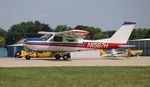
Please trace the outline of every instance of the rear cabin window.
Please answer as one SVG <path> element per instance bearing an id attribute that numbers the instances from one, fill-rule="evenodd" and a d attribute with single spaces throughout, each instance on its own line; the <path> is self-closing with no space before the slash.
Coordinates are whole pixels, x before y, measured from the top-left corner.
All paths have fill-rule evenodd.
<path id="1" fill-rule="evenodd" d="M 63 41 L 63 37 L 57 36 L 55 36 L 53 40 L 57 42 L 62 42 Z"/>
<path id="2" fill-rule="evenodd" d="M 75 38 L 71 37 L 67 37 L 64 39 L 68 42 L 75 42 Z"/>

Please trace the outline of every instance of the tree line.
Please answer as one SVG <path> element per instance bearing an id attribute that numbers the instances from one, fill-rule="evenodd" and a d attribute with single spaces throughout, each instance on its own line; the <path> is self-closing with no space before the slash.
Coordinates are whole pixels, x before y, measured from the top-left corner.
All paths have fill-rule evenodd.
<path id="1" fill-rule="evenodd" d="M 101 39 L 106 38 L 108 38 L 112 36 L 116 31 L 114 30 L 106 31 L 102 31 L 102 29 L 100 28 L 90 26 L 78 25 L 74 28 L 70 27 L 69 27 L 65 25 L 59 25 L 55 28 L 54 29 L 49 26 L 48 24 L 42 23 L 38 21 L 30 21 L 26 22 L 22 22 L 18 24 L 12 25 L 8 31 L 3 30 L 5 29 L 0 28 L 0 47 L 16 43 L 18 41 L 21 39 L 25 38 L 38 37 L 41 35 L 37 34 L 38 31 L 42 31 L 55 32 L 60 32 L 74 29 L 85 30 L 90 32 L 86 37 L 86 39 L 93 40 Z M 150 38 L 150 28 L 136 28 L 138 29 L 134 29 L 130 37 L 130 40 L 135 39 L 137 39 Z"/>

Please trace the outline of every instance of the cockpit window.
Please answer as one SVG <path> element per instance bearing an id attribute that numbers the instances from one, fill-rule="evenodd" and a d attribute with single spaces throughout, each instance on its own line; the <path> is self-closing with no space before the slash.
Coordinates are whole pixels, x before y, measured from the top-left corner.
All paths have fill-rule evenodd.
<path id="1" fill-rule="evenodd" d="M 45 41 L 49 39 L 52 35 L 53 34 L 48 34 L 41 37 L 41 39 Z"/>
<path id="2" fill-rule="evenodd" d="M 41 37 L 40 37 L 43 41 L 47 41 L 47 40 L 51 41 L 60 42 L 75 42 L 77 40 L 73 37 L 69 36 L 63 36 L 50 34 L 47 34 L 45 35 Z M 50 38 L 51 38 L 51 39 L 50 40 Z"/>

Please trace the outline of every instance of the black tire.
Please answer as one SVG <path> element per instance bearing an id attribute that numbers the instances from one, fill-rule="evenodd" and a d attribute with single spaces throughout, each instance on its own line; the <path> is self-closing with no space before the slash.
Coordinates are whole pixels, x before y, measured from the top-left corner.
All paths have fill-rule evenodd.
<path id="1" fill-rule="evenodd" d="M 66 53 L 68 54 L 64 54 L 63 57 L 64 60 L 68 60 L 70 57 L 71 59 L 71 57 L 70 53 Z"/>
<path id="2" fill-rule="evenodd" d="M 32 57 L 28 55 L 24 58 L 26 58 L 26 60 L 30 60 L 31 58 Z"/>
<path id="3" fill-rule="evenodd" d="M 58 54 L 56 54 L 55 57 L 56 59 L 60 59 L 62 57 Z"/>
<path id="4" fill-rule="evenodd" d="M 63 54 L 63 59 L 66 60 L 70 59 L 69 58 L 69 56 L 65 54 L 64 56 Z"/>

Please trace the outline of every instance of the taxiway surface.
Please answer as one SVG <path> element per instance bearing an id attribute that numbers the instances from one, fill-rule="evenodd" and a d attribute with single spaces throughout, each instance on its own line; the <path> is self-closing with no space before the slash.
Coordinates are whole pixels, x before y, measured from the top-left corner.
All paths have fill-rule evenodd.
<path id="1" fill-rule="evenodd" d="M 67 61 L 60 59 L 62 60 L 58 60 L 50 58 L 33 58 L 30 60 L 25 60 L 25 58 L 0 58 L 0 67 L 45 67 L 62 66 L 150 66 L 150 57 L 132 57 L 128 59 L 125 57 L 119 57 L 115 58 L 72 58 L 71 60 L 67 60 Z"/>

